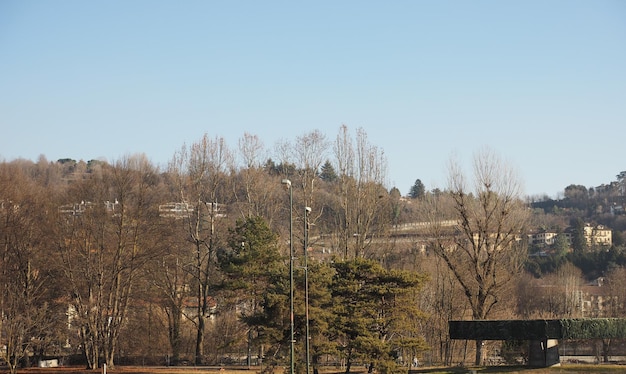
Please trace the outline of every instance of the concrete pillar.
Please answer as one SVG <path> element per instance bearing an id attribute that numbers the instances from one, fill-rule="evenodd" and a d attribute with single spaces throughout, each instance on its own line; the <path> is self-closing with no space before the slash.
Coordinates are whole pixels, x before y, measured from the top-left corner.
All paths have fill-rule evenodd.
<path id="1" fill-rule="evenodd" d="M 558 340 L 554 339 L 545 339 L 541 340 L 531 340 L 529 343 L 529 355 L 528 366 L 535 367 L 547 367 L 560 365 L 560 358 L 558 350 Z"/>

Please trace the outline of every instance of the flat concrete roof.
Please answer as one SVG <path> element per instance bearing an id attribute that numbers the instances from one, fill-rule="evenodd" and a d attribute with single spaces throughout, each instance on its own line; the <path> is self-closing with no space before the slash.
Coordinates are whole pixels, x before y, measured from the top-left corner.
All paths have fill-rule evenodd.
<path id="1" fill-rule="evenodd" d="M 582 318 L 577 319 L 523 320 L 481 320 L 459 321 L 449 321 L 449 333 L 451 339 L 476 340 L 532 340 L 555 339 L 584 339 L 607 338 L 626 338 L 626 319 L 620 318 Z"/>

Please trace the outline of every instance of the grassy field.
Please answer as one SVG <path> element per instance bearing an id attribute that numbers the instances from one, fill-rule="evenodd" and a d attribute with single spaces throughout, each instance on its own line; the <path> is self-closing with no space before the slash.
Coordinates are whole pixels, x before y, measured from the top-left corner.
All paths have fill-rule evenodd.
<path id="1" fill-rule="evenodd" d="M 618 365 L 601 365 L 567 364 L 559 367 L 547 368 L 530 368 L 523 366 L 513 366 L 469 367 L 447 367 L 423 368 L 411 370 L 410 374 L 424 373 L 437 374 L 478 373 L 476 374 L 501 373 L 553 374 L 560 373 L 576 374 L 591 373 L 626 373 L 626 366 Z M 260 373 L 260 369 L 255 367 L 249 370 L 245 368 L 190 367 L 117 367 L 113 370 L 107 370 L 107 374 L 232 374 L 247 374 Z M 62 368 L 35 368 L 21 369 L 17 373 L 30 374 L 89 374 L 102 373 L 102 369 L 92 371 L 88 371 L 83 368 L 70 367 Z M 339 371 L 335 368 L 328 368 L 320 371 L 321 374 L 342 374 L 344 371 Z M 365 374 L 367 371 L 352 371 L 351 373 Z M 0 374 L 8 371 L 0 369 Z M 283 374 L 282 369 L 275 374 Z"/>
<path id="2" fill-rule="evenodd" d="M 531 368 L 524 366 L 502 366 L 480 367 L 474 368 L 470 367 L 460 368 L 462 367 L 439 368 L 427 368 L 416 370 L 412 370 L 411 373 L 449 374 L 466 373 L 472 373 L 474 369 L 476 374 L 499 373 L 506 373 L 513 374 L 517 373 L 538 374 L 547 374 L 566 373 L 573 374 L 596 373 L 626 373 L 626 366 L 618 365 L 596 365 L 574 364 L 568 364 L 556 367 L 546 368 Z"/>

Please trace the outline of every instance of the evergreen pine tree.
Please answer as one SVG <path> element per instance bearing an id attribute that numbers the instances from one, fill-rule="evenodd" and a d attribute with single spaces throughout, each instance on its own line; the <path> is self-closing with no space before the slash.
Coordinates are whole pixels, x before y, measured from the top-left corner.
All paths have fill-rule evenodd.
<path id="1" fill-rule="evenodd" d="M 320 178 L 325 181 L 328 182 L 334 182 L 338 177 L 331 163 L 327 160 L 323 166 L 321 168 Z"/>
<path id="2" fill-rule="evenodd" d="M 414 184 L 411 188 L 409 193 L 409 197 L 413 198 L 417 198 L 422 199 L 425 195 L 425 187 L 421 180 L 417 179 Z"/>

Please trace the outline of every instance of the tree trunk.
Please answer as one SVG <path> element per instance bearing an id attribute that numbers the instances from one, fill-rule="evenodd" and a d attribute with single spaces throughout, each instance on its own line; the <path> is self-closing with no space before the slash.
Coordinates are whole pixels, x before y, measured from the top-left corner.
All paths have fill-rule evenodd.
<path id="1" fill-rule="evenodd" d="M 602 345 L 603 361 L 604 363 L 608 363 L 609 362 L 610 344 L 611 343 L 610 339 L 602 339 Z"/>
<path id="2" fill-rule="evenodd" d="M 181 321 L 183 317 L 182 313 L 182 309 L 176 303 L 178 302 L 172 302 L 171 306 L 166 311 L 168 318 L 168 335 L 171 351 L 171 356 L 169 362 L 172 366 L 177 366 L 180 359 L 181 345 Z"/>
<path id="3" fill-rule="evenodd" d="M 205 328 L 205 321 L 203 315 L 199 315 L 198 318 L 197 334 L 195 352 L 195 365 L 202 365 L 203 357 L 204 353 L 203 352 L 204 332 Z"/>
<path id="4" fill-rule="evenodd" d="M 475 365 L 482 365 L 482 360 L 484 341 L 482 340 L 476 340 L 475 342 L 476 344 L 476 348 Z"/>
<path id="5" fill-rule="evenodd" d="M 94 336 L 90 332 L 90 328 L 82 327 L 80 332 L 82 345 L 83 345 L 83 352 L 87 363 L 86 367 L 89 371 L 97 368 L 99 358 L 97 345 L 94 340 Z"/>
<path id="6" fill-rule="evenodd" d="M 345 373 L 348 374 L 350 373 L 351 365 L 351 364 L 350 360 L 348 360 L 346 365 L 346 369 Z"/>
<path id="7" fill-rule="evenodd" d="M 352 359 L 351 349 L 348 351 L 351 352 L 347 354 L 346 361 L 346 369 L 345 373 L 348 374 L 350 373 L 351 365 L 352 362 L 351 357 Z"/>
<path id="8" fill-rule="evenodd" d="M 108 369 L 113 369 L 114 367 L 115 345 L 109 348 L 111 349 L 108 349 L 109 352 L 105 352 L 105 362 L 107 366 Z"/>

